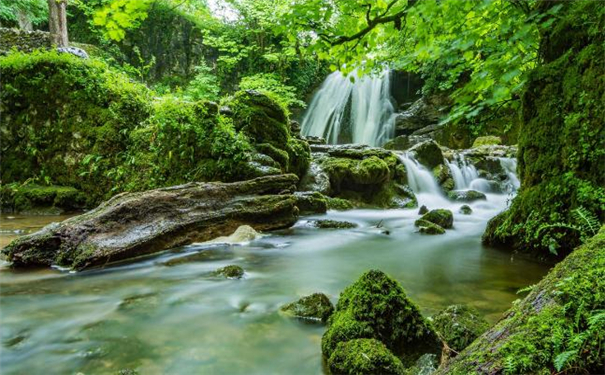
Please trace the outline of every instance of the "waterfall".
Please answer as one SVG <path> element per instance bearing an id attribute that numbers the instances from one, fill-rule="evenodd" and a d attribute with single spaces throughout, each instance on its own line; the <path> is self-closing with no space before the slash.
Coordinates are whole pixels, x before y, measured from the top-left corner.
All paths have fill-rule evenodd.
<path id="1" fill-rule="evenodd" d="M 456 155 L 454 160 L 451 162 L 446 159 L 446 163 L 450 170 L 454 181 L 456 190 L 460 190 L 472 188 L 476 189 L 472 187 L 473 182 L 478 179 L 478 174 L 477 170 L 474 165 L 468 163 L 463 155 Z M 475 185 L 479 185 L 476 182 Z"/>
<path id="2" fill-rule="evenodd" d="M 517 169 L 517 160 L 514 158 L 507 158 L 501 157 L 503 158 L 499 158 L 501 165 L 505 171 L 508 177 L 507 186 L 509 192 L 513 192 L 519 189 L 520 185 L 520 182 L 518 178 L 516 173 Z"/>
<path id="3" fill-rule="evenodd" d="M 441 195 L 441 189 L 431 172 L 423 166 L 408 153 L 397 153 L 399 158 L 405 166 L 407 175 L 408 183 L 409 186 L 415 194 L 421 193 L 425 193 L 437 195 Z"/>
<path id="4" fill-rule="evenodd" d="M 349 131 L 352 143 L 365 144 L 372 146 L 380 146 L 393 137 L 395 120 L 394 109 L 390 93 L 390 70 L 385 70 L 378 76 L 365 75 L 361 78 L 357 76 L 357 71 L 353 71 L 349 76 L 344 76 L 341 72 L 337 71 L 329 75 L 313 98 L 302 120 L 302 133 L 307 136 L 315 136 L 324 137 L 331 144 L 337 144 L 344 132 Z M 351 77 L 355 78 L 352 83 Z"/>

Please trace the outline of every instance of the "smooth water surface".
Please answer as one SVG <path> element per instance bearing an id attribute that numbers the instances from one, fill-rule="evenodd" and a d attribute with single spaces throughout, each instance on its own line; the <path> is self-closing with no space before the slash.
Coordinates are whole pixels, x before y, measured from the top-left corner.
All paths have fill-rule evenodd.
<path id="1" fill-rule="evenodd" d="M 492 323 L 518 298 L 517 289 L 537 282 L 546 271 L 546 267 L 526 260 L 514 258 L 508 253 L 481 247 L 480 238 L 488 219 L 505 207 L 507 196 L 488 194 L 488 201 L 474 203 L 472 216 L 455 214 L 454 229 L 441 236 L 426 236 L 415 232 L 413 221 L 418 218 L 417 210 L 359 210 L 331 213 L 321 216 L 355 222 L 360 227 L 348 230 L 321 230 L 310 227 L 305 217 L 292 229 L 274 233 L 245 245 L 192 245 L 155 256 L 101 270 L 72 273 L 56 270 L 14 271 L 2 266 L 0 273 L 1 352 L 0 373 L 5 374 L 115 374 L 117 370 L 130 368 L 142 374 L 322 374 L 320 342 L 324 327 L 286 318 L 277 312 L 280 305 L 314 292 L 325 292 L 335 302 L 340 292 L 369 268 L 378 268 L 396 278 L 426 315 L 430 315 L 452 303 L 467 303 L 478 308 Z M 247 271 L 243 280 L 228 280 L 212 277 L 209 272 L 229 264 L 238 264 Z M 32 219 L 8 220 L 3 216 L 2 232 L 35 226 Z M 450 203 L 448 207 L 456 212 L 460 205 Z M 449 203 L 440 200 L 440 208 Z"/>

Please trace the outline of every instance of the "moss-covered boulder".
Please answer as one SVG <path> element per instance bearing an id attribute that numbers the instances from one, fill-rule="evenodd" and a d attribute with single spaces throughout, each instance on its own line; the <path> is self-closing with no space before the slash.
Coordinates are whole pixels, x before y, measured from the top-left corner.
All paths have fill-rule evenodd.
<path id="1" fill-rule="evenodd" d="M 367 207 L 392 208 L 415 207 L 417 203 L 414 194 L 406 185 L 407 181 L 405 167 L 399 160 L 395 154 L 384 149 L 359 145 L 313 145 L 313 162 L 300 186 L 300 190 L 319 190 L 330 197 L 350 200 L 354 206 Z"/>
<path id="2" fill-rule="evenodd" d="M 521 189 L 508 210 L 494 218 L 488 226 L 483 238 L 484 243 L 530 253 L 540 257 L 550 257 L 555 252 L 560 256 L 566 255 L 579 243 L 582 233 L 572 228 L 581 224 L 576 218 L 579 208 L 605 221 L 605 174 L 602 169 L 605 164 L 605 107 L 602 103 L 605 96 L 605 36 L 602 31 L 603 7 L 601 3 L 589 1 L 539 3 L 540 11 L 547 12 L 549 7 L 555 6 L 559 8 L 556 16 L 549 16 L 553 26 L 542 30 L 540 65 L 529 74 L 522 99 L 522 122 L 518 145 L 518 158 Z"/>
<path id="3" fill-rule="evenodd" d="M 328 197 L 327 197 L 320 193 L 315 191 L 308 191 L 306 192 L 297 192 L 294 194 L 297 200 L 297 206 L 301 215 L 316 214 L 326 213 L 328 206 Z"/>
<path id="4" fill-rule="evenodd" d="M 313 220 L 312 225 L 318 228 L 325 229 L 345 229 L 356 228 L 357 224 L 346 221 L 329 220 L 325 219 L 326 220 Z"/>
<path id="5" fill-rule="evenodd" d="M 10 184 L 0 187 L 0 208 L 3 213 L 12 213 L 35 214 L 41 215 L 46 214 L 59 214 L 67 212 L 74 212 L 83 209 L 87 204 L 87 196 L 73 187 L 51 186 L 43 186 L 32 184 L 26 185 Z"/>
<path id="6" fill-rule="evenodd" d="M 428 207 L 427 209 L 426 205 L 422 205 L 419 210 L 418 213 L 419 215 L 423 215 L 429 212 Z"/>
<path id="7" fill-rule="evenodd" d="M 454 201 L 461 202 L 473 202 L 479 200 L 486 200 L 487 198 L 485 194 L 481 192 L 474 190 L 457 190 L 455 191 L 451 191 L 447 193 L 448 198 Z"/>
<path id="8" fill-rule="evenodd" d="M 390 352 L 388 348 L 380 341 L 375 339 L 355 339 L 348 341 L 338 343 L 334 351 L 327 361 L 327 365 L 331 374 L 336 375 L 357 375 L 370 374 L 393 375 L 404 375 L 404 367 L 400 360 Z"/>
<path id="9" fill-rule="evenodd" d="M 362 338 L 372 338 L 380 341 L 397 356 L 401 358 L 404 365 L 413 364 L 422 354 L 433 353 L 440 356 L 442 345 L 430 323 L 424 319 L 419 310 L 408 298 L 400 285 L 381 271 L 372 270 L 365 273 L 354 283 L 345 289 L 341 294 L 334 313 L 329 320 L 329 326 L 322 339 L 322 352 L 326 358 L 331 358 L 340 343 Z"/>
<path id="10" fill-rule="evenodd" d="M 241 279 L 244 275 L 244 270 L 242 267 L 235 265 L 230 265 L 220 268 L 213 272 L 213 275 L 218 276 L 220 276 L 232 279 Z"/>
<path id="11" fill-rule="evenodd" d="M 476 147 L 495 145 L 500 145 L 502 144 L 502 140 L 500 137 L 496 136 L 482 136 L 476 138 L 473 143 L 472 148 L 478 148 Z"/>
<path id="12" fill-rule="evenodd" d="M 436 209 L 432 210 L 424 215 L 419 219 L 415 222 L 427 221 L 436 224 L 441 227 L 445 229 L 451 229 L 453 226 L 453 214 L 450 210 L 444 209 Z"/>
<path id="13" fill-rule="evenodd" d="M 255 146 L 256 150 L 273 158 L 281 166 L 283 173 L 293 173 L 301 177 L 306 173 L 310 163 L 310 149 L 308 143 L 291 135 L 291 129 L 285 109 L 266 95 L 251 90 L 237 92 L 229 103 L 232 113 L 233 120 L 236 130 L 246 135 Z"/>
<path id="14" fill-rule="evenodd" d="M 445 229 L 438 225 L 429 221 L 421 219 L 415 221 L 415 226 L 419 228 L 418 230 L 420 233 L 432 235 L 443 234 L 445 234 Z"/>
<path id="15" fill-rule="evenodd" d="M 417 161 L 430 170 L 434 169 L 436 167 L 444 162 L 443 154 L 439 145 L 434 141 L 430 140 L 415 145 L 411 148 L 409 150 L 415 157 Z"/>
<path id="16" fill-rule="evenodd" d="M 291 316 L 296 318 L 320 321 L 322 322 L 326 322 L 334 310 L 334 306 L 326 295 L 322 293 L 315 293 L 311 295 L 303 297 L 297 301 L 285 305 L 280 308 L 280 312 L 288 316 Z"/>
<path id="17" fill-rule="evenodd" d="M 459 213 L 461 213 L 465 215 L 469 215 L 472 214 L 473 211 L 471 207 L 467 205 L 462 205 L 459 210 Z"/>
<path id="18" fill-rule="evenodd" d="M 433 316 L 433 324 L 436 330 L 448 345 L 452 349 L 456 352 L 460 352 L 476 339 L 480 335 L 488 329 L 489 325 L 487 321 L 473 308 L 466 305 L 452 305 Z"/>

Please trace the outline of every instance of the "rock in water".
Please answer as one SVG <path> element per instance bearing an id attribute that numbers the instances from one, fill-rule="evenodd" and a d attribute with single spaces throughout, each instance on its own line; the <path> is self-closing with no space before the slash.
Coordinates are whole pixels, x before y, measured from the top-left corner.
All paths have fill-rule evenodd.
<path id="1" fill-rule="evenodd" d="M 259 237 L 260 235 L 256 230 L 248 225 L 243 225 L 238 227 L 234 233 L 229 236 L 224 236 L 215 238 L 205 243 L 221 243 L 232 244 L 249 242 Z"/>
<path id="2" fill-rule="evenodd" d="M 453 214 L 450 210 L 444 209 L 436 209 L 429 212 L 416 221 L 415 226 L 421 226 L 422 222 L 420 221 L 427 221 L 436 224 L 441 227 L 445 229 L 451 229 L 453 226 Z"/>
<path id="3" fill-rule="evenodd" d="M 433 235 L 438 234 L 445 234 L 445 230 L 440 226 L 434 223 L 427 221 L 428 220 L 418 219 L 420 220 L 416 220 L 415 225 L 419 228 L 419 232 L 421 233 Z"/>
<path id="4" fill-rule="evenodd" d="M 244 276 L 244 271 L 242 267 L 235 265 L 229 265 L 216 270 L 213 274 L 216 276 L 221 276 L 232 279 L 240 279 Z"/>
<path id="5" fill-rule="evenodd" d="M 476 339 L 480 335 L 488 329 L 489 325 L 485 319 L 474 309 L 465 305 L 451 305 L 433 317 L 433 322 L 435 329 L 439 332 L 441 336 L 447 343 L 449 347 L 457 352 L 460 352 Z"/>
<path id="6" fill-rule="evenodd" d="M 422 205 L 419 210 L 418 214 L 421 215 L 423 215 L 429 212 L 428 208 L 424 205 Z"/>
<path id="7" fill-rule="evenodd" d="M 316 320 L 323 322 L 326 322 L 334 310 L 334 306 L 326 295 L 322 293 L 315 293 L 311 295 L 303 297 L 297 301 L 285 305 L 280 308 L 280 311 L 286 315 L 298 318 Z"/>
<path id="8" fill-rule="evenodd" d="M 355 228 L 359 225 L 346 221 L 342 221 L 330 220 L 326 219 L 324 220 L 316 220 L 311 223 L 314 226 L 321 229 L 348 229 Z"/>
<path id="9" fill-rule="evenodd" d="M 218 235 L 235 231 L 240 225 L 247 224 L 260 231 L 291 227 L 298 219 L 298 210 L 293 192 L 298 179 L 294 174 L 261 177 L 252 180 L 229 183 L 193 183 L 141 192 L 119 194 L 91 211 L 58 224 L 50 225 L 33 234 L 16 239 L 2 251 L 15 267 L 61 265 L 79 270 L 156 252 L 194 242 L 202 242 L 214 238 Z"/>
<path id="10" fill-rule="evenodd" d="M 466 190 L 464 191 L 452 191 L 448 192 L 448 198 L 455 201 L 462 202 L 471 202 L 479 200 L 486 200 L 487 198 L 485 194 L 478 191 L 472 190 Z"/>
<path id="11" fill-rule="evenodd" d="M 403 375 L 406 373 L 400 360 L 390 352 L 388 348 L 381 342 L 375 339 L 356 339 L 339 343 L 327 362 L 331 374 L 336 375 L 376 374 L 385 375 Z"/>
<path id="12" fill-rule="evenodd" d="M 329 326 L 322 339 L 322 353 L 327 358 L 331 358 L 340 343 L 363 338 L 372 338 L 380 341 L 397 356 L 401 358 L 404 365 L 413 365 L 420 356 L 427 353 L 432 353 L 440 357 L 442 349 L 442 344 L 432 326 L 421 314 L 419 310 L 407 297 L 402 287 L 395 281 L 379 270 L 371 270 L 362 275 L 357 281 L 345 289 L 341 294 L 334 313 L 329 320 Z"/>
<path id="13" fill-rule="evenodd" d="M 465 215 L 469 215 L 473 212 L 471 207 L 467 205 L 464 205 L 460 207 L 459 212 Z"/>

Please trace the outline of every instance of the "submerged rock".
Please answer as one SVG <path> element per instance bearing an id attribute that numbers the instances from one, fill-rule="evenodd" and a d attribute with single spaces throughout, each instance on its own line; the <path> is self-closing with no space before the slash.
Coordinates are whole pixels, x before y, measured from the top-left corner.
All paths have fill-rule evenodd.
<path id="1" fill-rule="evenodd" d="M 407 365 L 413 364 L 422 354 L 433 353 L 440 357 L 442 345 L 430 323 L 423 318 L 419 310 L 408 298 L 400 285 L 381 271 L 372 270 L 365 273 L 354 283 L 345 289 L 341 294 L 334 313 L 329 320 L 329 326 L 322 339 L 322 353 L 327 358 L 331 358 L 340 343 L 363 338 L 372 338 L 380 341 Z"/>
<path id="2" fill-rule="evenodd" d="M 294 174 L 256 178 L 252 180 L 230 183 L 194 183 L 142 192 L 119 194 L 92 211 L 46 227 L 36 233 L 18 238 L 1 251 L 15 267 L 59 265 L 79 269 L 105 265 L 110 263 L 196 242 L 207 241 L 222 233 L 235 231 L 241 224 L 247 224 L 258 230 L 270 230 L 290 227 L 297 221 L 298 215 L 296 200 L 292 193 L 298 180 Z"/>
<path id="3" fill-rule="evenodd" d="M 334 306 L 326 295 L 322 293 L 315 293 L 311 295 L 303 297 L 297 301 L 285 305 L 280 308 L 280 312 L 286 315 L 298 318 L 304 319 L 317 320 L 322 322 L 326 322 L 334 310 Z"/>
<path id="4" fill-rule="evenodd" d="M 473 211 L 471 207 L 467 205 L 464 205 L 460 207 L 459 212 L 465 215 L 469 215 L 472 214 Z"/>
<path id="5" fill-rule="evenodd" d="M 481 192 L 473 190 L 466 190 L 464 191 L 452 191 L 448 192 L 448 198 L 455 201 L 462 202 L 471 202 L 479 200 L 486 200 L 487 198 L 485 194 Z"/>
<path id="6" fill-rule="evenodd" d="M 316 220 L 312 222 L 312 225 L 318 228 L 325 229 L 346 229 L 355 228 L 359 225 L 347 221 L 343 221 L 329 220 L 325 219 L 327 220 Z"/>
<path id="7" fill-rule="evenodd" d="M 331 374 L 336 375 L 380 374 L 381 375 L 404 375 L 405 371 L 402 363 L 383 343 L 378 340 L 374 339 L 361 338 L 339 343 L 332 354 L 327 360 L 327 364 Z"/>
<path id="8" fill-rule="evenodd" d="M 450 348 L 457 352 L 461 351 L 465 348 L 484 332 L 489 328 L 489 324 L 475 309 L 465 305 L 451 305 L 433 317 L 433 324 L 435 328 L 446 342 Z"/>
<path id="9" fill-rule="evenodd" d="M 421 215 L 423 215 L 429 212 L 428 208 L 424 205 L 422 205 L 419 210 L 418 214 Z"/>
<path id="10" fill-rule="evenodd" d="M 424 215 L 419 219 L 415 222 L 417 223 L 422 220 L 430 222 L 436 224 L 441 227 L 445 229 L 451 229 L 453 226 L 453 214 L 450 210 L 444 209 L 436 209 L 431 211 Z"/>
<path id="11" fill-rule="evenodd" d="M 229 236 L 224 236 L 215 238 L 205 243 L 221 243 L 232 244 L 249 242 L 259 237 L 260 235 L 256 230 L 248 225 L 243 225 L 238 227 L 234 233 Z"/>
<path id="12" fill-rule="evenodd" d="M 227 278 L 236 279 L 240 279 L 244 276 L 244 271 L 242 267 L 235 265 L 230 265 L 223 267 L 213 272 L 214 276 L 222 276 Z"/>
<path id="13" fill-rule="evenodd" d="M 419 219 L 415 221 L 415 227 L 416 225 L 419 229 L 419 233 L 434 235 L 439 234 L 445 234 L 445 230 L 440 226 L 427 220 Z"/>

